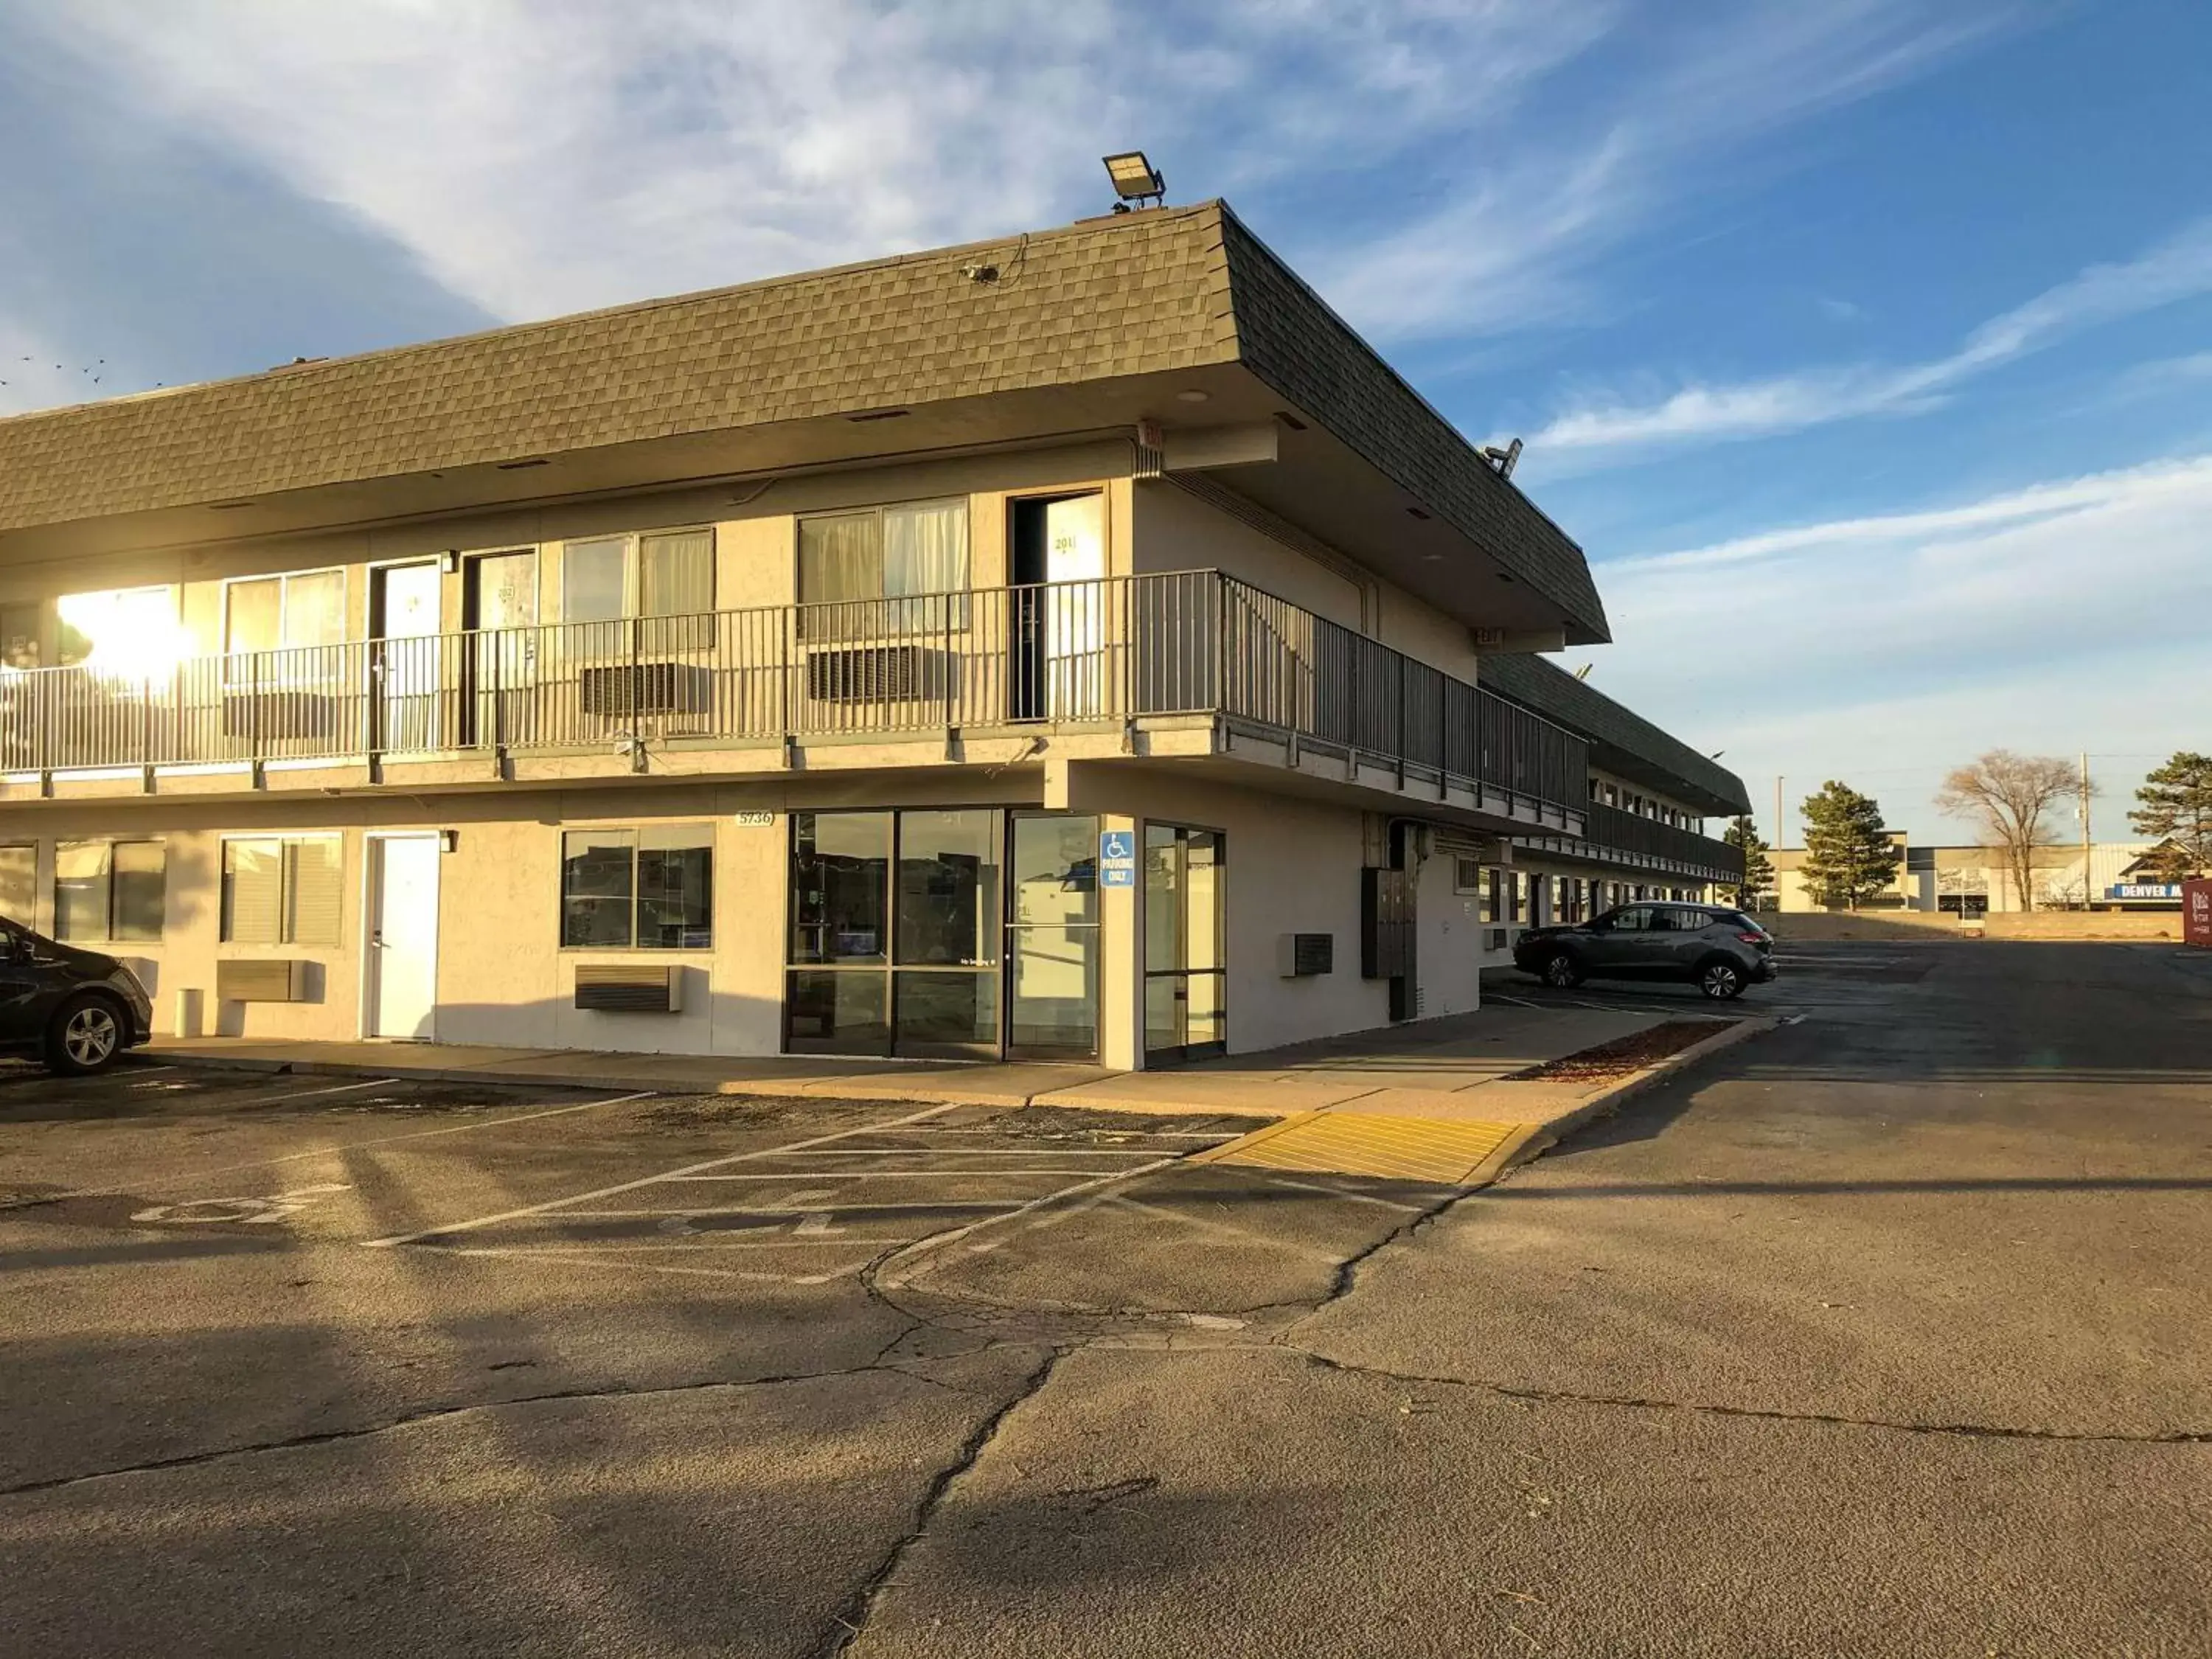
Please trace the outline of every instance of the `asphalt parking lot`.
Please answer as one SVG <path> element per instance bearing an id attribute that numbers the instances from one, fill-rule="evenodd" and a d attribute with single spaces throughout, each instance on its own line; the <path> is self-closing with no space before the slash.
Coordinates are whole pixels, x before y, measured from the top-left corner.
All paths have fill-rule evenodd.
<path id="1" fill-rule="evenodd" d="M 82 1082 L 0 1070 L 0 1626 L 22 1652 L 1108 1655 L 1571 1654 L 2181 1656 L 2212 1646 L 2212 975 L 2170 951 L 1948 945 L 1808 950 L 1740 1006 L 1790 1018 L 1480 1194 L 1188 1162 L 1243 1121 L 465 1087 L 136 1066 Z M 1701 1005 L 1690 988 L 1584 986 L 1576 1000 L 1675 1010 Z"/>

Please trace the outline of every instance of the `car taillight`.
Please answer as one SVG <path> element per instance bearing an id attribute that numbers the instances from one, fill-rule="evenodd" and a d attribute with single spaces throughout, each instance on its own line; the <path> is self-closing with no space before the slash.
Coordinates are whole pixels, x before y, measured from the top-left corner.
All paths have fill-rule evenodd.
<path id="1" fill-rule="evenodd" d="M 1762 945 L 1767 942 L 1767 936 L 1759 933 L 1743 932 L 1736 935 L 1741 941 L 1755 945 Z"/>

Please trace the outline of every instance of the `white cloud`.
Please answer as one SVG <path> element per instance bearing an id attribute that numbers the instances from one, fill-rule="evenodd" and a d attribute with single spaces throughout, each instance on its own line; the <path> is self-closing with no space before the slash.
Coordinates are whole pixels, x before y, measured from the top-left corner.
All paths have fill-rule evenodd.
<path id="1" fill-rule="evenodd" d="M 2000 744 L 2033 752 L 2159 753 L 2203 743 L 2212 695 L 2202 618 L 2212 613 L 2212 453 L 2077 478 L 2050 480 L 1984 498 L 1924 509 L 1778 529 L 1717 544 L 1603 564 L 1598 569 L 1620 643 L 1601 654 L 1595 683 L 1704 748 L 1727 747 L 1726 760 L 1757 787 L 1759 778 L 1891 777 L 1898 800 L 1877 788 L 1896 820 L 1934 823 L 1926 799 L 1946 768 Z M 1682 640 L 1712 642 L 1696 674 L 1683 673 Z"/>
<path id="2" fill-rule="evenodd" d="M 1637 452 L 1668 444 L 1771 435 L 1872 415 L 1913 413 L 1936 406 L 1969 378 L 2045 347 L 2074 332 L 2212 291 L 2212 222 L 2199 222 L 2135 260 L 2096 265 L 1977 328 L 1955 350 L 1938 358 L 1902 368 L 1855 367 L 1719 386 L 1690 386 L 1655 402 L 1599 401 L 1566 410 L 1528 441 L 1533 459 L 1572 452 Z"/>
<path id="3" fill-rule="evenodd" d="M 1021 228 L 1108 205 L 1098 155 L 1138 140 L 1151 148 L 1182 200 L 1321 168 L 1358 168 L 1441 131 L 1479 125 L 1605 33 L 1613 7 L 1598 0 L 1540 7 L 1419 0 L 1382 15 L 1355 3 L 1237 3 L 1161 15 L 1091 0 L 1037 0 L 996 7 L 872 5 L 859 0 L 631 0 L 621 6 L 505 0 L 362 0 L 307 11 L 284 0 L 173 0 L 154 13 L 129 0 L 77 0 L 47 22 L 74 51 L 128 78 L 155 106 L 254 157 L 304 193 L 344 204 L 408 248 L 448 288 L 505 318 L 533 316 Z"/>

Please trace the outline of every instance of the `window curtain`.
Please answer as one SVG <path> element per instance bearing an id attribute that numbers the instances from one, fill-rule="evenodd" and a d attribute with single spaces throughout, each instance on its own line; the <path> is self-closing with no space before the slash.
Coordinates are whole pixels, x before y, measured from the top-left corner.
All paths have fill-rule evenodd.
<path id="1" fill-rule="evenodd" d="M 111 937 L 116 940 L 151 941 L 161 939 L 165 917 L 166 847 L 159 842 L 117 842 L 112 848 L 112 911 Z"/>
<path id="2" fill-rule="evenodd" d="M 565 544 L 562 559 L 562 620 L 571 623 L 620 621 L 625 615 L 627 544 L 622 538 L 574 542 Z"/>
<path id="3" fill-rule="evenodd" d="M 281 578 L 270 578 L 231 583 L 227 591 L 226 649 L 233 653 L 275 650 L 280 642 L 283 594 Z"/>
<path id="4" fill-rule="evenodd" d="M 854 603 L 879 599 L 883 588 L 883 556 L 880 519 L 873 513 L 803 520 L 800 526 L 799 599 L 802 606 L 840 605 L 842 610 L 801 611 L 800 628 L 803 636 L 820 640 L 863 638 L 881 630 L 874 605 Z"/>
<path id="5" fill-rule="evenodd" d="M 641 540 L 640 614 L 651 617 L 702 616 L 714 611 L 714 548 L 712 533 L 703 531 L 643 536 Z"/>
<path id="6" fill-rule="evenodd" d="M 276 840 L 256 841 L 231 840 L 224 842 L 221 938 L 226 943 L 273 944 L 280 942 L 283 915 L 282 842 Z"/>
<path id="7" fill-rule="evenodd" d="M 898 625 L 908 629 L 966 626 L 964 591 L 970 585 L 967 501 L 960 500 L 890 507 L 884 514 L 884 592 L 889 597 L 963 593 L 959 599 L 899 606 Z"/>
<path id="8" fill-rule="evenodd" d="M 285 847 L 284 933 L 287 943 L 313 945 L 336 945 L 340 942 L 343 902 L 343 842 L 336 837 L 315 837 L 288 842 Z"/>
<path id="9" fill-rule="evenodd" d="M 341 644 L 345 637 L 343 572 L 333 570 L 285 576 L 284 584 L 283 635 L 284 646 L 289 649 Z"/>
<path id="10" fill-rule="evenodd" d="M 55 879 L 55 937 L 63 940 L 105 940 L 110 933 L 111 845 L 105 842 L 61 843 L 57 849 Z"/>

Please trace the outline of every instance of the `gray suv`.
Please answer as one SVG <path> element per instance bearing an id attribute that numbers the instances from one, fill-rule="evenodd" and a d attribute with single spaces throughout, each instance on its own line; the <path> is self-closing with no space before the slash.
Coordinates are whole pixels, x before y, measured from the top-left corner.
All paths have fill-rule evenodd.
<path id="1" fill-rule="evenodd" d="M 1773 937 L 1744 912 L 1724 907 L 1663 901 L 1643 901 L 1616 908 L 1583 924 L 1527 929 L 1514 946 L 1516 965 L 1557 988 L 1572 988 L 1586 978 L 1664 979 L 1694 982 L 1709 999 L 1738 998 L 1750 984 L 1774 979 Z"/>

